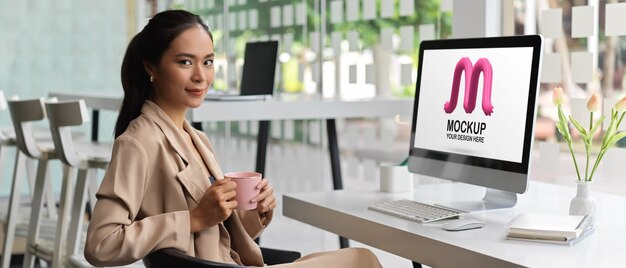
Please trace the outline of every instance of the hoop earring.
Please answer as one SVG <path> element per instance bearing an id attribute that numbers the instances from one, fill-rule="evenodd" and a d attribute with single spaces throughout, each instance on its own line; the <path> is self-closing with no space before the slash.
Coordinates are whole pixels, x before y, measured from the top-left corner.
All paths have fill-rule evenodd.
<path id="1" fill-rule="evenodd" d="M 150 78 L 150 82 L 154 82 L 154 76 L 151 75 Z"/>

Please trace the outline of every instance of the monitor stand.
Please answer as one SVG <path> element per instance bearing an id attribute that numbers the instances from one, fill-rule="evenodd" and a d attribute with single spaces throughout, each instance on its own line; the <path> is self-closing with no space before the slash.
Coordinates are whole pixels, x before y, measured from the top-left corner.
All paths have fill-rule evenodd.
<path id="1" fill-rule="evenodd" d="M 506 208 L 510 208 L 514 206 L 517 202 L 517 194 L 513 192 L 504 191 L 490 188 L 486 188 L 485 195 L 482 200 L 478 201 L 466 201 L 454 202 L 442 204 L 437 204 L 439 205 L 467 212 L 487 210 L 499 209 Z"/>

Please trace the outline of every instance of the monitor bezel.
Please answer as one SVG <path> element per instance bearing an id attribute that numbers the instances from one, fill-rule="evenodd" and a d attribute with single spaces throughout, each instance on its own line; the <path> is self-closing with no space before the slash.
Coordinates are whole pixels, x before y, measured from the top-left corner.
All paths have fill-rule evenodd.
<path id="1" fill-rule="evenodd" d="M 531 148 L 534 135 L 534 126 L 536 110 L 536 100 L 539 82 L 538 79 L 541 68 L 542 38 L 540 35 L 531 35 L 527 36 L 519 36 L 463 39 L 434 40 L 421 42 L 419 52 L 419 59 L 411 132 L 410 149 L 409 156 L 442 161 L 484 168 L 524 174 L 528 174 Z M 532 62 L 525 125 L 525 129 L 523 145 L 522 160 L 520 163 L 455 153 L 439 151 L 415 147 L 415 134 L 420 92 L 420 87 L 422 78 L 423 58 L 425 50 L 500 48 L 510 48 L 513 47 L 533 47 Z"/>

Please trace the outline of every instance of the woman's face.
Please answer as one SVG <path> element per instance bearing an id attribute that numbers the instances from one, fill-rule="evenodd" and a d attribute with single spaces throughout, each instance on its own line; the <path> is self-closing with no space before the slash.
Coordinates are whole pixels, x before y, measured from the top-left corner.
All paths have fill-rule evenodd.
<path id="1" fill-rule="evenodd" d="M 154 76 L 153 84 L 155 89 L 156 95 L 155 101 L 163 108 L 168 109 L 185 110 L 188 108 L 196 108 L 202 104 L 206 93 L 214 78 L 214 70 L 213 66 L 214 56 L 214 47 L 209 35 L 199 24 L 197 27 L 192 27 L 184 31 L 172 41 L 169 48 L 164 52 L 158 65 L 154 66 L 148 64 L 146 67 L 148 74 Z"/>

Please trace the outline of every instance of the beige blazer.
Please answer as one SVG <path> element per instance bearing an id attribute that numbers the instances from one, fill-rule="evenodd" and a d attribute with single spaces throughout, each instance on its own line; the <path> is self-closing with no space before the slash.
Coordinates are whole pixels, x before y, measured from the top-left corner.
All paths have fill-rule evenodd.
<path id="1" fill-rule="evenodd" d="M 87 260 L 93 265 L 100 266 L 123 265 L 133 263 L 155 250 L 172 247 L 199 258 L 228 263 L 236 263 L 254 266 L 263 266 L 263 259 L 258 245 L 253 241 L 271 220 L 272 212 L 262 219 L 253 211 L 235 211 L 225 222 L 194 234 L 190 232 L 189 211 L 197 207 L 205 191 L 210 185 L 210 181 L 204 174 L 202 168 L 167 114 L 151 101 L 146 101 L 142 108 L 141 115 L 130 123 L 126 131 L 115 140 L 111 162 L 97 194 L 98 199 L 88 230 L 84 253 Z M 212 146 L 205 134 L 192 128 L 188 122 L 184 122 L 184 128 L 190 135 L 210 173 L 219 180 L 224 176 L 213 153 Z"/>

